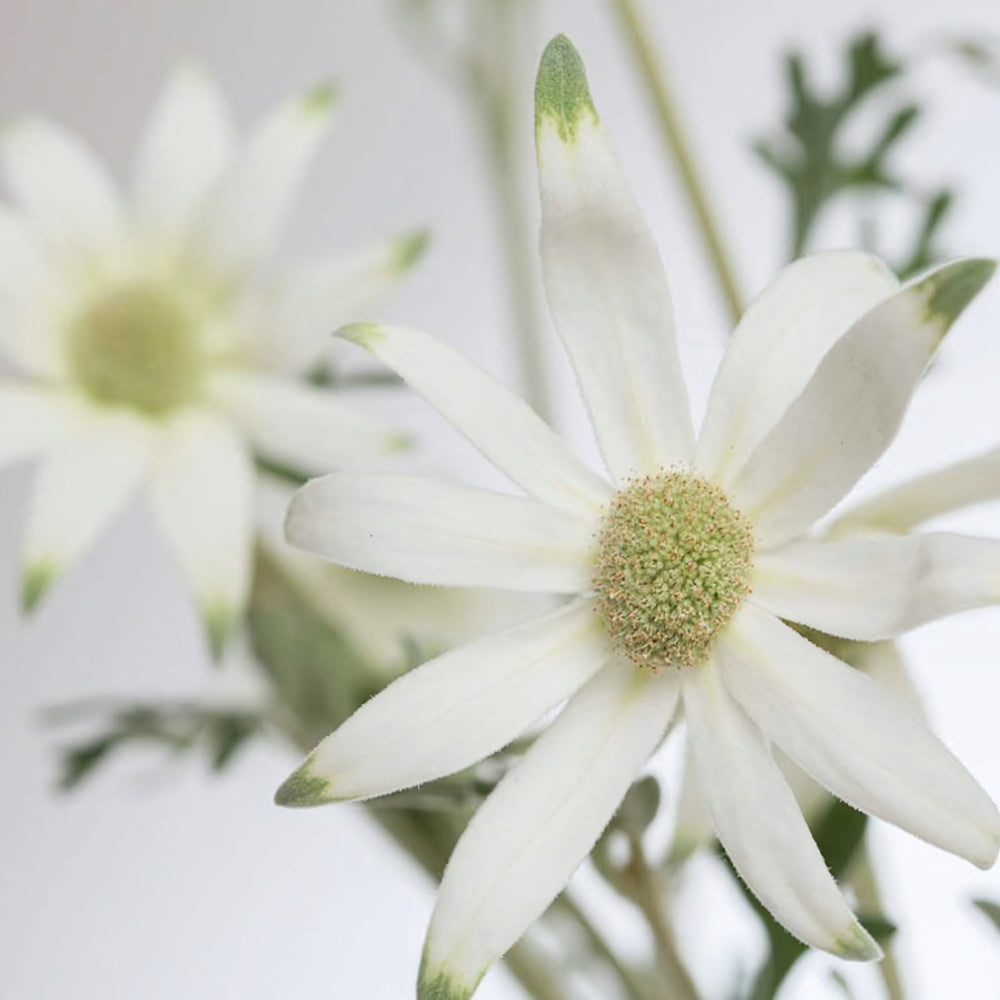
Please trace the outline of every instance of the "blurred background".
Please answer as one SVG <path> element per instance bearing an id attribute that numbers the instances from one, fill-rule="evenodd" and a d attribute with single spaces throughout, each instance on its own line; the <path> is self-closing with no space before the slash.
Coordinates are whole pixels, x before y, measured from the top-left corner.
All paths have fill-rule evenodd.
<path id="1" fill-rule="evenodd" d="M 291 813 L 272 806 L 272 792 L 297 761 L 285 747 L 254 744 L 223 777 L 210 776 L 199 760 L 172 762 L 161 752 L 123 755 L 72 796 L 57 793 L 57 749 L 65 734 L 42 723 L 43 709 L 99 696 L 163 697 L 243 689 L 239 648 L 220 667 L 212 664 L 184 588 L 142 502 L 134 504 L 29 623 L 20 620 L 16 558 L 31 471 L 24 465 L 0 473 L 0 1000 L 266 998 L 394 1000 L 411 995 L 433 892 L 426 879 L 355 806 Z M 480 143 L 457 88 L 423 52 L 392 0 L 138 0 L 3 0 L 0 4 L 0 117 L 43 112 L 81 133 L 123 178 L 138 131 L 165 73 L 181 60 L 196 60 L 218 76 L 245 123 L 288 94 L 331 78 L 341 86 L 339 121 L 304 190 L 282 246 L 288 261 L 426 224 L 433 234 L 429 252 L 400 292 L 370 318 L 398 320 L 437 333 L 510 382 L 516 380 L 494 210 Z M 711 0 L 703 4 L 647 3 L 662 52 L 746 294 L 757 292 L 784 261 L 789 213 L 784 192 L 749 149 L 752 138 L 776 131 L 786 106 L 781 56 L 789 46 L 804 49 L 820 83 L 837 81 L 846 39 L 876 25 L 890 48 L 922 60 L 908 86 L 927 108 L 926 121 L 906 142 L 907 169 L 932 181 L 951 183 L 962 193 L 940 239 L 951 253 L 1000 255 L 1000 91 L 940 52 L 946 37 L 1000 35 L 1000 10 L 989 0 L 805 3 L 795 0 Z M 675 297 L 685 358 L 702 398 L 729 327 L 679 187 L 652 128 L 648 106 L 607 5 L 599 0 L 536 0 L 523 66 L 513 67 L 526 163 L 531 161 L 533 63 L 551 34 L 566 31 L 586 60 L 593 94 L 660 245 Z M 909 914 L 897 940 L 914 1000 L 993 1000 L 1000 989 L 1000 937 L 968 903 L 973 896 L 1000 898 L 1000 869 L 986 873 L 876 822 L 888 904 Z M 919 394 L 897 444 L 861 486 L 866 492 L 1000 441 L 1000 286 L 994 284 L 969 311 Z M 999 800 L 1000 615 L 973 612 L 915 633 L 903 643 L 937 730 L 995 798 Z M 721 889 L 686 906 L 691 922 L 679 928 L 708 984 L 715 950 L 734 946 L 752 957 L 756 940 L 719 911 L 730 899 Z M 400 392 L 376 402 L 420 428 L 423 461 L 471 480 L 490 481 L 475 456 Z M 564 363 L 550 340 L 559 393 L 558 423 L 585 455 L 594 453 Z M 798 968 L 783 997 L 843 997 L 825 974 L 827 960 L 814 956 Z M 625 949 L 641 925 L 585 871 L 581 887 L 601 907 L 621 908 L 611 921 Z M 1000 511 L 994 506 L 947 519 L 951 528 L 1000 535 Z M 856 242 L 856 213 L 827 219 L 823 245 Z M 482 1000 L 513 1000 L 523 994 L 499 967 L 482 986 Z M 858 998 L 880 995 L 866 969 L 847 972 Z M 890 215 L 882 237 L 889 247 L 913 219 Z"/>

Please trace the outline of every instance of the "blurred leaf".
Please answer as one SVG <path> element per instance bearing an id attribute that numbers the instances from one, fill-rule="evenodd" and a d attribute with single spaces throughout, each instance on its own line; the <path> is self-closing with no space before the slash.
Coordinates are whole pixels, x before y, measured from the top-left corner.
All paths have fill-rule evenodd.
<path id="1" fill-rule="evenodd" d="M 840 88 L 828 96 L 815 89 L 801 52 L 792 53 L 785 59 L 789 105 L 783 132 L 771 138 L 758 140 L 753 147 L 760 158 L 785 184 L 792 207 L 792 230 L 789 241 L 789 260 L 799 257 L 808 249 L 819 220 L 830 204 L 845 194 L 902 194 L 913 202 L 922 219 L 913 244 L 896 269 L 904 278 L 942 258 L 935 242 L 954 197 L 946 188 L 922 194 L 898 176 L 889 163 L 898 146 L 917 124 L 922 112 L 916 103 L 899 103 L 880 111 L 871 99 L 903 79 L 910 68 L 886 51 L 877 34 L 869 30 L 853 39 L 846 50 L 844 78 Z M 860 152 L 849 148 L 845 136 L 860 113 L 878 113 L 884 115 L 867 149 Z M 874 224 L 867 220 L 868 243 L 873 242 Z"/>
<path id="2" fill-rule="evenodd" d="M 647 774 L 631 785 L 614 816 L 612 823 L 632 836 L 641 837 L 656 817 L 661 801 L 661 791 L 657 778 Z"/>
<path id="3" fill-rule="evenodd" d="M 985 899 L 973 899 L 972 904 L 985 916 L 990 920 L 996 930 L 1000 931 L 1000 905 L 992 901 Z"/>
<path id="4" fill-rule="evenodd" d="M 854 994 L 849 984 L 844 976 L 838 970 L 830 970 L 830 979 L 838 986 L 848 1000 L 853 1000 Z"/>

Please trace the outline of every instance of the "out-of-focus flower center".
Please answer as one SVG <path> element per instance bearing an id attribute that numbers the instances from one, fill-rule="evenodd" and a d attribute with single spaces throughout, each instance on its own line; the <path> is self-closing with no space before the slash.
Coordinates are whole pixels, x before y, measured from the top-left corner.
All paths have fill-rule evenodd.
<path id="1" fill-rule="evenodd" d="M 615 647 L 638 665 L 655 670 L 668 666 L 693 666 L 705 662 L 713 638 L 735 613 L 750 590 L 753 550 L 752 524 L 734 508 L 721 490 L 692 474 L 667 472 L 628 482 L 609 504 L 599 534 L 593 583 L 599 611 Z"/>
<path id="2" fill-rule="evenodd" d="M 189 401 L 198 391 L 202 370 L 202 359 L 195 316 L 179 297 L 157 284 L 137 282 L 120 288 L 94 301 L 77 315 L 70 332 L 69 346 L 72 369 L 87 393 L 103 403 L 131 407 L 150 414 L 162 414 Z"/>

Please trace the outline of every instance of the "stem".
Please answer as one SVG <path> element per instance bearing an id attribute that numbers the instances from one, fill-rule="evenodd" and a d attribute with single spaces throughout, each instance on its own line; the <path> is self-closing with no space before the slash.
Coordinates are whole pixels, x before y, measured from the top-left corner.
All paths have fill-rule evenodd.
<path id="1" fill-rule="evenodd" d="M 678 951 L 672 927 L 664 905 L 666 893 L 661 874 L 649 864 L 640 837 L 630 835 L 629 840 L 631 851 L 631 872 L 634 877 L 632 900 L 645 915 L 655 942 L 658 963 L 664 983 L 664 989 L 660 996 L 661 1000 L 700 1000 L 700 995 Z"/>
<path id="2" fill-rule="evenodd" d="M 497 73 L 474 64 L 470 67 L 471 91 L 478 104 L 480 124 L 483 130 L 503 256 L 515 337 L 515 348 L 522 386 L 527 400 L 543 419 L 551 419 L 551 404 L 539 317 L 539 306 L 534 266 L 535 242 L 525 211 L 526 200 L 522 172 L 519 168 L 519 110 L 514 82 L 518 74 L 509 71 L 517 57 L 517 22 L 524 8 L 508 0 L 480 5 L 480 15 L 485 19 L 478 26 L 478 37 L 489 40 L 493 50 L 490 57 L 505 71 Z"/>
<path id="3" fill-rule="evenodd" d="M 873 913 L 882 914 L 885 910 L 867 842 L 862 842 L 852 873 L 852 882 L 858 899 L 859 909 Z M 906 993 L 898 960 L 891 939 L 882 943 L 883 959 L 878 965 L 878 970 L 884 986 L 888 1000 L 906 1000 Z"/>
<path id="4" fill-rule="evenodd" d="M 650 100 L 653 104 L 663 140 L 674 162 L 694 213 L 721 292 L 731 319 L 735 324 L 743 314 L 743 305 L 728 252 L 699 176 L 687 138 L 672 98 L 665 76 L 651 45 L 651 32 L 639 12 L 635 0 L 611 0 Z"/>

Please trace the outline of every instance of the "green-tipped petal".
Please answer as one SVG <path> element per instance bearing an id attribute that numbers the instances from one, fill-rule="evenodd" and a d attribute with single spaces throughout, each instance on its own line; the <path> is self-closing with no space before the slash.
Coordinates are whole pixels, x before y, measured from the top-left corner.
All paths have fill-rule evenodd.
<path id="1" fill-rule="evenodd" d="M 47 561 L 30 564 L 25 568 L 22 579 L 22 609 L 27 614 L 32 613 L 58 577 L 58 571 L 55 565 Z"/>
<path id="2" fill-rule="evenodd" d="M 485 974 L 486 968 L 471 982 L 467 979 L 460 979 L 449 973 L 447 969 L 440 965 L 431 966 L 425 946 L 420 966 L 417 989 L 417 1000 L 468 1000 L 474 993 L 479 982 Z"/>
<path id="3" fill-rule="evenodd" d="M 926 321 L 940 326 L 942 336 L 992 277 L 996 269 L 996 262 L 990 259 L 974 258 L 954 262 L 946 265 L 916 284 L 927 296 Z"/>
<path id="4" fill-rule="evenodd" d="M 556 129 L 563 142 L 569 143 L 575 140 L 582 118 L 588 117 L 596 122 L 597 116 L 590 94 L 584 64 L 577 50 L 565 35 L 560 34 L 551 40 L 542 56 L 536 81 L 535 96 L 536 133 L 550 122 Z"/>
<path id="5" fill-rule="evenodd" d="M 331 81 L 327 81 L 318 85 L 302 98 L 302 107 L 307 114 L 324 116 L 330 113 L 333 109 L 339 96 L 339 88 Z"/>
<path id="6" fill-rule="evenodd" d="M 203 610 L 202 616 L 206 635 L 211 653 L 214 660 L 220 660 L 234 631 L 238 620 L 238 613 L 233 607 L 227 604 L 217 604 L 209 603 Z"/>
<path id="7" fill-rule="evenodd" d="M 366 322 L 357 322 L 340 327 L 336 332 L 336 336 L 356 344 L 368 350 L 374 350 L 380 342 L 385 341 L 385 335 L 378 323 Z"/>
<path id="8" fill-rule="evenodd" d="M 278 805 L 289 807 L 310 807 L 337 801 L 336 797 L 329 795 L 329 783 L 324 779 L 313 774 L 311 770 L 311 761 L 307 761 L 292 774 L 277 790 L 273 801 Z"/>
<path id="9" fill-rule="evenodd" d="M 430 242 L 430 232 L 424 228 L 399 237 L 392 245 L 392 253 L 396 271 L 402 273 L 413 267 L 425 252 Z"/>

